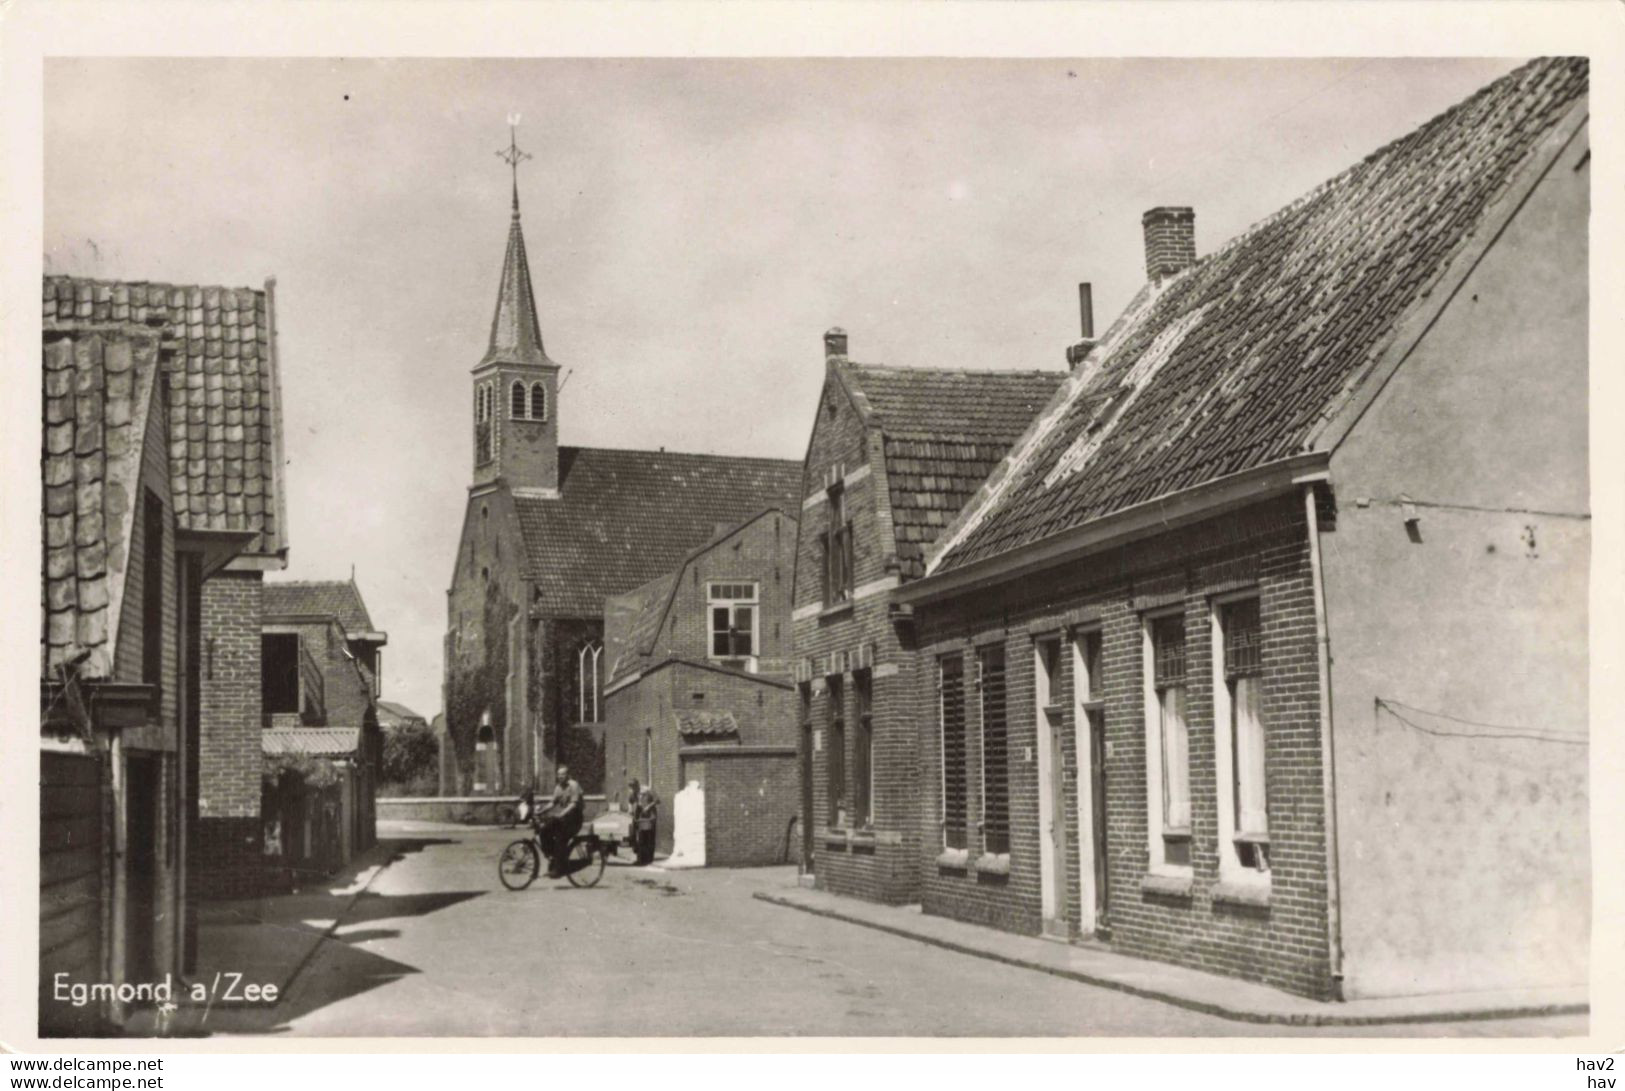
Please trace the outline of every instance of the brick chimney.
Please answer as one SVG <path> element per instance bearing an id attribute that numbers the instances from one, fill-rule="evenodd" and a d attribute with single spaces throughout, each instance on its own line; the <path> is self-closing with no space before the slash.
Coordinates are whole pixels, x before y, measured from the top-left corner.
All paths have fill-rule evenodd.
<path id="1" fill-rule="evenodd" d="M 824 335 L 824 341 L 826 358 L 846 357 L 848 339 L 846 331 L 842 328 L 837 326 L 829 329 Z"/>
<path id="2" fill-rule="evenodd" d="M 1196 260 L 1194 236 L 1194 210 L 1189 207 L 1174 207 L 1162 206 L 1145 212 L 1142 218 L 1147 276 L 1154 282 L 1182 271 Z"/>
<path id="3" fill-rule="evenodd" d="M 1075 370 L 1097 343 L 1094 333 L 1094 327 L 1092 305 L 1092 285 L 1088 282 L 1083 282 L 1078 285 L 1081 331 L 1081 340 L 1067 347 L 1066 356 L 1069 369 Z"/>

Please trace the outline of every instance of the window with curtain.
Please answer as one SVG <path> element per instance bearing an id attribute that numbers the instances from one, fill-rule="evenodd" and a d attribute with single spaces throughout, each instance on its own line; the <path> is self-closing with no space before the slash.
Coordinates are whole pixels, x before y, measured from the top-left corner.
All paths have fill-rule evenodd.
<path id="1" fill-rule="evenodd" d="M 1221 614 L 1225 684 L 1229 692 L 1234 832 L 1234 849 L 1242 866 L 1261 871 L 1268 871 L 1268 827 L 1265 780 L 1265 744 L 1262 714 L 1262 667 L 1259 599 L 1249 598 L 1224 605 Z"/>
<path id="2" fill-rule="evenodd" d="M 1187 711 L 1187 661 L 1184 617 L 1181 613 L 1156 619 L 1152 622 L 1153 682 L 1159 720 L 1162 766 L 1162 835 L 1164 843 L 1164 863 L 1187 867 L 1190 863 L 1190 829 L 1191 821 Z"/>
<path id="3" fill-rule="evenodd" d="M 958 655 L 944 656 L 939 662 L 940 719 L 942 768 L 943 837 L 946 849 L 968 849 L 969 804 L 968 791 L 968 752 L 965 721 L 963 659 Z"/>

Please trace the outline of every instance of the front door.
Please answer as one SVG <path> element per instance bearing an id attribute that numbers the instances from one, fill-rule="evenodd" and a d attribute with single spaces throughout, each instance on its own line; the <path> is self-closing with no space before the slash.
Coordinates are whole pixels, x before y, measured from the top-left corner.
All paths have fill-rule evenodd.
<path id="1" fill-rule="evenodd" d="M 1106 756 L 1104 685 L 1101 631 L 1097 629 L 1076 632 L 1072 641 L 1075 721 L 1077 728 L 1075 747 L 1079 767 L 1074 778 L 1077 792 L 1080 926 L 1082 934 L 1105 938 L 1110 934 L 1106 917 L 1108 869 L 1106 807 Z"/>
<path id="2" fill-rule="evenodd" d="M 137 756 L 132 753 L 127 762 L 127 814 L 126 981 L 138 984 L 157 980 L 156 944 L 159 919 L 159 856 L 157 850 L 161 823 L 160 764 L 157 756 Z"/>
<path id="3" fill-rule="evenodd" d="M 801 804 L 800 808 L 801 862 L 803 873 L 812 874 L 814 870 L 814 831 L 813 814 L 815 805 L 814 798 L 812 730 L 810 724 L 803 724 L 800 751 L 800 772 Z"/>
<path id="4" fill-rule="evenodd" d="M 1108 896 L 1108 862 L 1106 838 L 1106 761 L 1105 718 L 1103 706 L 1088 709 L 1091 797 L 1094 882 L 1094 933 L 1101 939 L 1109 938 L 1110 930 L 1107 914 Z"/>

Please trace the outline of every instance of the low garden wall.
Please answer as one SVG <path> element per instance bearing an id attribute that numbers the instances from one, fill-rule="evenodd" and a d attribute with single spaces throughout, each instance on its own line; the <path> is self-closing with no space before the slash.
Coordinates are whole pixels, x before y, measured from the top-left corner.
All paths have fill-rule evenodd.
<path id="1" fill-rule="evenodd" d="M 513 797 L 485 796 L 463 796 L 459 797 L 381 797 L 376 800 L 376 813 L 379 821 L 409 821 L 459 824 L 474 826 L 508 826 L 517 822 L 517 799 Z M 590 820 L 608 809 L 604 795 L 586 795 L 585 800 L 585 817 Z"/>

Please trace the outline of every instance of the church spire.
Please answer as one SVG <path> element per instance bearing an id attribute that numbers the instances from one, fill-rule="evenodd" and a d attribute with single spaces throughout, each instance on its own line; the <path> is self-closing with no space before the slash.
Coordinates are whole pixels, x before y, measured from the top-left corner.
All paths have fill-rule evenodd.
<path id="1" fill-rule="evenodd" d="M 516 147 L 517 115 L 510 115 L 510 146 L 495 153 L 511 166 L 512 178 L 512 215 L 499 292 L 493 320 L 488 350 L 480 366 L 495 362 L 525 364 L 551 364 L 545 354 L 534 299 L 521 225 L 517 181 L 517 167 L 532 156 Z"/>

